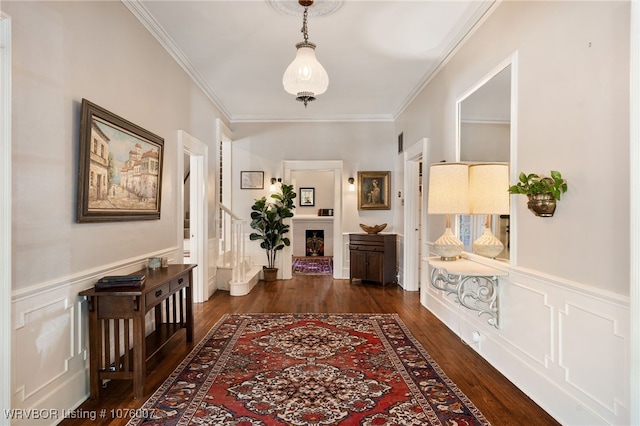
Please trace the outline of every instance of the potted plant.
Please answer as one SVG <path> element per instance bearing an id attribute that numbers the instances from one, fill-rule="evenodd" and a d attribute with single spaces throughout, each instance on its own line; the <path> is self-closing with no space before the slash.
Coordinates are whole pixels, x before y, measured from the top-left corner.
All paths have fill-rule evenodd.
<path id="1" fill-rule="evenodd" d="M 276 279 L 278 270 L 275 266 L 276 256 L 277 252 L 290 245 L 290 240 L 284 236 L 289 230 L 290 226 L 284 223 L 284 219 L 293 217 L 295 206 L 293 200 L 296 196 L 293 185 L 282 184 L 280 193 L 274 193 L 270 196 L 273 200 L 268 201 L 266 197 L 256 199 L 252 208 L 250 227 L 256 231 L 250 234 L 250 241 L 259 240 L 261 248 L 265 250 L 267 257 L 267 266 L 263 267 L 264 277 L 265 281 L 273 281 Z"/>
<path id="2" fill-rule="evenodd" d="M 529 200 L 527 206 L 535 215 L 543 217 L 549 217 L 553 216 L 556 206 L 556 201 L 560 200 L 562 194 L 566 192 L 568 187 L 565 179 L 563 179 L 560 172 L 551 170 L 550 177 L 542 176 L 535 174 L 526 174 L 521 172 L 519 176 L 519 182 L 509 187 L 510 194 L 523 194 L 528 196 Z"/>

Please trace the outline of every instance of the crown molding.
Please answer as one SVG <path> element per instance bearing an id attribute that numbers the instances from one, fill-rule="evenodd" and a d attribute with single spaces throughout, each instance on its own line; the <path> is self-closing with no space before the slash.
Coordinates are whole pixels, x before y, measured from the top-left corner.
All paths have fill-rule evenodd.
<path id="1" fill-rule="evenodd" d="M 143 25 L 156 39 L 190 77 L 221 112 L 226 120 L 230 120 L 230 114 L 227 108 L 202 76 L 191 63 L 186 56 L 178 47 L 172 39 L 152 16 L 139 0 L 120 0 L 123 4 Z"/>
<path id="2" fill-rule="evenodd" d="M 458 37 L 454 38 L 444 51 L 448 53 L 438 62 L 426 72 L 421 80 L 398 107 L 392 115 L 396 120 L 415 99 L 429 83 L 442 69 L 466 42 L 496 9 L 503 0 L 494 0 L 487 3 L 485 7 L 478 8 L 470 20 L 470 24 L 462 28 L 459 32 Z"/>

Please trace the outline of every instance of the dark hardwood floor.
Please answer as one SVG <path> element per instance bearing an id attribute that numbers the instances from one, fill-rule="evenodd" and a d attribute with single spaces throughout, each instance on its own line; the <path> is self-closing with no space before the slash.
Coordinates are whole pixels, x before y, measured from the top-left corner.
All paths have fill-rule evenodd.
<path id="1" fill-rule="evenodd" d="M 95 418 L 63 420 L 62 425 L 124 425 L 129 419 L 129 414 L 144 403 L 214 324 L 226 313 L 277 313 L 281 312 L 366 313 L 397 313 L 412 333 L 450 378 L 473 402 L 493 425 L 555 425 L 559 424 L 462 341 L 425 308 L 420 305 L 418 292 L 406 292 L 394 285 L 383 287 L 378 285 L 332 279 L 326 276 L 295 276 L 290 280 L 268 283 L 260 282 L 247 296 L 231 297 L 228 292 L 218 291 L 207 302 L 194 305 L 195 326 L 194 343 L 185 345 L 185 331 L 179 332 L 148 364 L 144 399 L 133 400 L 131 381 L 113 381 L 103 390 L 100 400 L 88 400 L 78 408 L 75 415 Z"/>

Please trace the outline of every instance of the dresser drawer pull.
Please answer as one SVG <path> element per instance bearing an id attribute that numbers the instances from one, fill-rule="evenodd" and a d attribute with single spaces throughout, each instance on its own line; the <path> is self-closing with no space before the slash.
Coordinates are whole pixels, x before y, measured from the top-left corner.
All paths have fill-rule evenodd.
<path id="1" fill-rule="evenodd" d="M 156 290 L 155 295 L 155 297 L 159 297 L 161 296 L 163 292 L 162 289 L 158 289 L 160 290 Z"/>
<path id="2" fill-rule="evenodd" d="M 178 284 L 182 284 L 184 280 L 183 276 L 182 278 L 181 276 L 178 280 Z"/>

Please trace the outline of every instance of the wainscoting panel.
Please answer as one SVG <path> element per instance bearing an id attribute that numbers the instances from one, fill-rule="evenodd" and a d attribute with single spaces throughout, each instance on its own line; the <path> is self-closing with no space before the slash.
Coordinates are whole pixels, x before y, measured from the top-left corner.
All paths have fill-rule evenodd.
<path id="1" fill-rule="evenodd" d="M 543 292 L 529 286 L 511 282 L 507 285 L 502 279 L 500 285 L 500 306 L 501 330 L 505 340 L 520 356 L 529 358 L 541 367 L 547 367 L 549 362 L 554 360 L 554 308 L 549 305 L 547 295 Z"/>
<path id="2" fill-rule="evenodd" d="M 619 320 L 602 312 L 594 312 L 589 309 L 568 302 L 559 315 L 560 346 L 559 351 L 559 366 L 564 369 L 567 382 L 580 392 L 586 395 L 603 409 L 615 414 L 621 411 L 627 396 L 627 387 L 620 387 L 623 378 L 609 367 L 601 365 L 603 361 L 613 366 L 623 367 L 628 365 L 626 358 L 625 336 L 629 336 L 626 329 L 622 335 Z"/>
<path id="3" fill-rule="evenodd" d="M 14 363 L 15 384 L 14 388 L 22 400 L 30 398 L 51 384 L 69 371 L 69 363 L 75 355 L 74 346 L 75 341 L 74 330 L 74 303 L 65 297 L 55 300 L 51 300 L 40 306 L 36 306 L 19 313 L 15 329 L 15 346 L 14 359 L 19 359 L 20 363 Z"/>
<path id="4" fill-rule="evenodd" d="M 573 425 L 629 425 L 629 413 L 629 302 L 628 298 L 528 270 L 503 266 L 510 274 L 499 281 L 499 307 L 501 327 L 497 329 L 486 322 L 486 315 L 480 315 L 457 304 L 453 295 L 448 296 L 427 283 L 421 287 L 421 302 L 475 350 L 562 424 Z"/>

